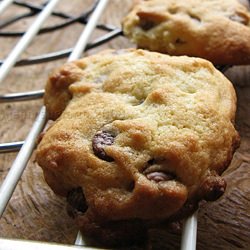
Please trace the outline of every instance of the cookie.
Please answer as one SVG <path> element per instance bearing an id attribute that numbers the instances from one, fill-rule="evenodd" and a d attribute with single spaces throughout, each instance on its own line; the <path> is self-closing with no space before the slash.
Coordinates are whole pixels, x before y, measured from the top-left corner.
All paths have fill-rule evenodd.
<path id="1" fill-rule="evenodd" d="M 141 48 L 168 54 L 173 55 L 186 55 L 204 58 L 216 65 L 229 65 L 250 64 L 250 13 L 248 8 L 242 2 L 235 0 L 203 0 L 205 1 L 193 0 L 186 1 L 178 0 L 153 0 L 149 1 L 140 1 L 124 19 L 122 23 L 124 34 Z"/>
<path id="2" fill-rule="evenodd" d="M 46 87 L 45 102 L 49 119 L 56 120 L 43 135 L 36 152 L 36 160 L 43 169 L 46 181 L 56 194 L 67 197 L 69 214 L 73 216 L 84 234 L 107 245 L 129 244 L 146 238 L 147 229 L 167 222 L 181 219 L 195 210 L 200 200 L 215 200 L 225 192 L 226 182 L 219 176 L 228 166 L 239 141 L 239 136 L 234 127 L 234 120 L 236 105 L 235 91 L 230 82 L 209 62 L 203 59 L 187 57 L 173 57 L 154 52 L 130 49 L 132 50 L 107 51 L 64 65 L 51 74 Z"/>

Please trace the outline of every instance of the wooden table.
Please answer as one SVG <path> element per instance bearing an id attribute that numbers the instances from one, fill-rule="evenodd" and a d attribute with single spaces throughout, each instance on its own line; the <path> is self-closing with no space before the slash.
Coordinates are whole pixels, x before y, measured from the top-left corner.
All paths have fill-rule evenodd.
<path id="1" fill-rule="evenodd" d="M 226 76 L 234 83 L 238 97 L 238 110 L 236 124 L 241 136 L 241 146 L 237 151 L 230 166 L 224 175 L 228 185 L 225 195 L 216 202 L 203 204 L 199 212 L 197 249 L 250 249 L 250 104 L 250 65 L 240 67 L 232 67 L 226 72 Z M 17 187 L 0 223 L 0 237 L 26 239 L 67 243 L 73 243 L 78 230 L 66 213 L 64 200 L 55 196 L 44 182 L 41 170 L 34 161 L 34 157 L 32 157 Z M 0 104 L 0 117 L 1 123 L 0 130 L 1 142 L 17 141 L 25 138 L 42 104 L 42 99 L 31 101 Z M 10 72 L 0 87 L 1 94 L 42 89 L 45 84 L 48 74 L 52 69 L 66 61 L 66 58 L 51 62 L 31 66 L 17 67 Z M 77 23 L 59 30 L 37 36 L 21 57 L 23 58 L 68 48 L 74 46 L 84 26 Z M 152 249 L 179 249 L 181 232 L 174 232 L 170 230 L 162 231 L 152 230 L 150 235 L 152 243 Z M 121 18 L 126 14 L 132 4 L 132 0 L 111 0 L 100 22 L 114 25 L 119 27 Z M 61 0 L 56 9 L 74 15 L 80 14 L 90 6 L 92 1 L 85 1 L 77 0 L 71 1 Z M 119 37 L 95 49 L 90 50 L 85 54 L 92 54 L 105 48 L 123 48 L 132 46 L 126 38 Z M 0 154 L 0 181 L 3 180 L 16 156 L 16 152 L 15 153 Z M 5 58 L 20 38 L 0 37 L 0 58 Z M 3 31 L 18 31 L 27 29 L 35 18 L 31 16 L 1 30 Z M 12 16 L 25 11 L 25 9 L 12 5 L 0 18 L 0 22 Z M 44 26 L 52 25 L 63 20 L 52 16 Z M 104 33 L 99 31 L 92 36 L 91 40 Z M 37 0 L 29 1 L 33 4 L 39 4 L 44 1 Z"/>

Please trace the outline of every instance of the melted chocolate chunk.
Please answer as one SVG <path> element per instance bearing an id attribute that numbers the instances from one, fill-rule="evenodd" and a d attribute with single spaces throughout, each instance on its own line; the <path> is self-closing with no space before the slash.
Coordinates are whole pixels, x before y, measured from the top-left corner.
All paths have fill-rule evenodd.
<path id="1" fill-rule="evenodd" d="M 205 200 L 209 201 L 213 201 L 218 199 L 225 191 L 226 187 L 226 183 L 224 179 L 219 176 L 211 176 L 206 178 L 201 187 L 201 191 Z"/>
<path id="2" fill-rule="evenodd" d="M 106 131 L 98 131 L 93 138 L 92 143 L 93 150 L 95 155 L 101 159 L 106 161 L 110 162 L 114 160 L 113 158 L 107 155 L 104 149 L 105 146 L 109 146 L 113 144 L 114 143 L 115 135 L 110 132 Z"/>
<path id="3" fill-rule="evenodd" d="M 158 25 L 158 24 L 152 21 L 146 20 L 142 20 L 144 19 L 140 20 L 139 26 L 145 31 L 147 31 L 153 28 Z"/>
<path id="4" fill-rule="evenodd" d="M 85 213 L 88 208 L 85 197 L 84 195 L 81 187 L 79 187 L 74 189 L 73 189 L 69 191 L 67 197 L 67 201 L 69 206 L 68 208 L 68 212 L 73 218 L 78 213 Z"/>
<path id="5" fill-rule="evenodd" d="M 161 161 L 154 159 L 152 159 L 148 161 L 144 170 L 143 173 L 148 179 L 157 183 L 163 181 L 167 181 L 171 180 L 176 179 L 176 175 L 165 170 L 163 165 L 162 165 Z"/>
<path id="6" fill-rule="evenodd" d="M 136 13 L 139 18 L 139 23 L 138 25 L 145 31 L 147 31 L 157 26 L 161 23 L 166 19 L 164 15 L 153 12 L 146 12 L 140 11 Z"/>
<path id="7" fill-rule="evenodd" d="M 158 183 L 159 182 L 164 181 L 168 181 L 173 179 L 176 177 L 173 174 L 169 173 L 162 172 L 160 171 L 155 171 L 157 172 L 153 172 L 146 174 L 146 177 L 150 180 Z"/>

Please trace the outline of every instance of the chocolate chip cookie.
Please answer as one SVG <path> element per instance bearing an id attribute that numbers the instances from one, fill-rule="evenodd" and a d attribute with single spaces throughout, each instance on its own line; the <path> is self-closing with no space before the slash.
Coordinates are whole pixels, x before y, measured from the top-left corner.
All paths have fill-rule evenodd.
<path id="1" fill-rule="evenodd" d="M 235 0 L 206 0 L 202 1 L 198 0 L 191 0 L 187 1 L 177 0 L 152 0 L 150 1 L 140 1 L 123 20 L 123 28 L 124 34 L 137 44 L 139 48 L 142 48 L 172 55 L 186 55 L 204 58 L 217 65 L 227 65 L 250 64 L 250 13 L 246 3 Z"/>
<path id="2" fill-rule="evenodd" d="M 107 51 L 64 65 L 51 74 L 46 87 L 45 102 L 49 119 L 56 120 L 44 134 L 36 151 L 36 160 L 43 169 L 46 181 L 56 194 L 67 197 L 69 214 L 75 218 L 84 235 L 92 237 L 106 245 L 128 244 L 145 239 L 148 228 L 182 218 L 195 210 L 200 199 L 214 200 L 220 197 L 226 189 L 226 182 L 219 176 L 228 167 L 239 142 L 239 136 L 234 127 L 236 100 L 235 92 L 230 82 L 206 60 L 184 56 L 174 57 L 154 52 L 130 49 L 132 50 Z"/>

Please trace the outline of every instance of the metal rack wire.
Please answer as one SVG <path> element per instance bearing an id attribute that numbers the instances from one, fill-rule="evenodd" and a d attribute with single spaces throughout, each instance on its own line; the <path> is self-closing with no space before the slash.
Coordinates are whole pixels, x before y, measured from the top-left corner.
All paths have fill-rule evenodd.
<path id="1" fill-rule="evenodd" d="M 32 65 L 38 63 L 43 63 L 61 58 L 68 57 L 68 62 L 77 59 L 81 56 L 83 51 L 96 47 L 118 36 L 122 35 L 122 31 L 118 28 L 111 25 L 96 24 L 109 0 L 103 0 L 95 1 L 92 7 L 79 16 L 75 17 L 65 13 L 53 11 L 59 0 L 52 0 L 46 1 L 43 5 L 39 6 L 20 1 L 6 0 L 0 1 L 0 15 L 12 4 L 28 9 L 26 13 L 19 15 L 0 23 L 0 29 L 9 25 L 23 18 L 31 16 L 37 16 L 33 24 L 29 27 L 27 31 L 19 32 L 0 32 L 0 36 L 21 36 L 20 40 L 4 61 L 0 61 L 0 84 L 8 74 L 12 67 L 17 66 Z M 0 153 L 19 151 L 17 156 L 0 188 L 0 216 L 1 218 L 19 180 L 21 177 L 30 158 L 36 143 L 36 139 L 44 127 L 46 122 L 46 110 L 43 105 L 28 135 L 24 141 L 0 143 Z M 37 34 L 41 33 L 50 32 L 77 22 L 84 24 L 84 28 L 74 48 L 70 48 L 65 50 L 29 58 L 23 60 L 19 60 L 20 56 Z M 78 233 L 74 246 L 70 246 L 40 242 L 13 240 L 0 238 L 0 249 L 6 250 L 11 249 L 53 249 L 63 250 L 64 249 L 79 249 L 78 245 L 83 246 L 84 242 L 80 233 Z M 182 239 L 181 250 L 196 250 L 197 215 L 197 211 L 193 216 L 189 217 L 184 224 L 182 234 Z M 44 90 L 39 90 L 10 94 L 4 94 L 0 95 L 0 103 L 20 101 L 26 101 L 43 97 Z M 58 25 L 48 27 L 41 29 L 41 26 L 50 15 L 54 15 L 66 20 Z M 107 32 L 106 34 L 92 42 L 88 43 L 91 34 L 96 27 Z M 80 249 L 93 249 L 85 246 Z"/>

